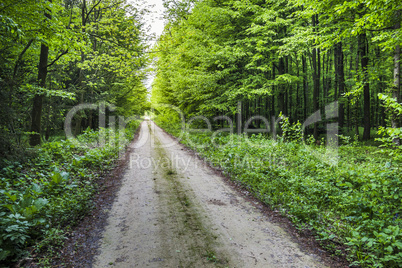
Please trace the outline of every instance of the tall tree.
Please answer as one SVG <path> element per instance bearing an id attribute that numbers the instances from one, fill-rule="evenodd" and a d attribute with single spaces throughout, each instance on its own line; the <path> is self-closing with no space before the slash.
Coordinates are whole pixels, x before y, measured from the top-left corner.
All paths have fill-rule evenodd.
<path id="1" fill-rule="evenodd" d="M 399 104 L 401 101 L 401 92 L 400 87 L 401 89 L 400 80 L 400 56 L 401 50 L 400 45 L 398 42 L 395 47 L 394 56 L 393 58 L 394 62 L 394 78 L 393 85 L 392 96 Z M 400 23 L 401 14 L 401 10 L 397 10 L 395 13 L 396 22 L 394 27 L 395 31 L 400 31 L 401 21 Z M 396 128 L 400 127 L 400 123 L 397 118 L 392 118 L 392 128 Z M 397 137 L 395 137 L 393 141 L 397 146 L 401 145 L 401 139 Z"/>

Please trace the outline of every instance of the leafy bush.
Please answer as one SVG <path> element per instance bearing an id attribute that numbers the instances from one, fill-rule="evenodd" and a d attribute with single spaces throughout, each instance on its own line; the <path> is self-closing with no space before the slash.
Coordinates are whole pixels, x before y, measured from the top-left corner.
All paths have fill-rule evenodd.
<path id="1" fill-rule="evenodd" d="M 394 127 L 396 128 L 388 127 L 380 127 L 378 133 L 384 137 L 376 139 L 383 143 L 383 146 L 392 147 L 396 147 L 401 151 L 402 133 L 402 127 Z M 378 95 L 383 102 L 384 107 L 385 107 L 391 119 L 391 120 L 398 121 L 402 120 L 402 104 L 397 102 L 396 99 L 384 94 L 380 93 Z"/>
<path id="2" fill-rule="evenodd" d="M 303 132 L 301 123 L 298 121 L 297 123 L 291 124 L 288 117 L 284 117 L 282 113 L 278 116 L 282 118 L 282 119 L 279 123 L 281 127 L 282 132 L 282 136 L 285 141 L 288 141 L 301 142 L 303 138 Z"/>

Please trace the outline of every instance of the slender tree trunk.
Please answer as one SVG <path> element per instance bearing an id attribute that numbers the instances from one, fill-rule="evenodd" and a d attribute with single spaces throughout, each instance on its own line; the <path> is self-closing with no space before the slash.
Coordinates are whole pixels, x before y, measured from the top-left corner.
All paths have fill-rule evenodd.
<path id="1" fill-rule="evenodd" d="M 291 96 L 290 87 L 291 86 L 287 85 L 285 87 L 285 113 L 288 117 L 292 119 L 293 114 L 292 113 L 292 105 Z M 285 72 L 286 74 L 290 74 L 289 67 L 289 56 L 286 56 L 285 59 Z"/>
<path id="2" fill-rule="evenodd" d="M 243 115 L 244 117 L 243 122 L 246 122 L 248 119 L 249 107 L 249 103 L 248 99 L 245 99 L 244 102 L 244 107 L 243 111 L 244 111 Z"/>
<path id="3" fill-rule="evenodd" d="M 330 91 L 332 87 L 332 78 L 331 74 L 333 74 L 334 70 L 333 71 L 334 60 L 333 55 L 329 54 L 328 53 L 329 57 L 329 67 L 327 85 L 328 83 L 327 90 L 327 96 L 328 100 L 327 103 L 329 103 L 329 99 Z"/>
<path id="4" fill-rule="evenodd" d="M 395 49 L 394 52 L 394 75 L 393 90 L 392 95 L 395 100 L 399 103 L 401 102 L 400 85 L 400 54 L 401 50 L 399 44 L 397 44 Z M 396 128 L 400 127 L 400 123 L 397 118 L 392 118 L 391 124 L 392 128 Z M 394 138 L 393 141 L 397 146 L 401 145 L 401 141 L 400 138 Z M 397 30 L 400 29 L 400 22 L 399 22 L 393 27 Z M 396 13 L 396 17 L 399 19 L 401 11 L 399 9 Z"/>
<path id="5" fill-rule="evenodd" d="M 359 136 L 359 127 L 360 123 L 359 110 L 360 101 L 358 100 L 357 100 L 352 108 L 354 112 L 354 118 L 355 134 Z M 361 56 L 359 52 L 359 41 L 358 42 L 356 55 L 355 62 L 355 73 L 358 73 L 359 67 L 360 69 L 360 64 L 359 64 Z M 358 39 L 359 40 L 359 36 Z"/>
<path id="6" fill-rule="evenodd" d="M 354 109 L 355 111 L 355 135 L 359 136 L 360 132 L 359 134 L 359 122 L 358 118 L 359 119 L 358 115 L 359 111 L 359 105 L 358 107 L 357 102 L 354 108 L 356 109 Z"/>
<path id="7" fill-rule="evenodd" d="M 300 87 L 300 83 L 298 82 L 297 81 L 296 88 L 296 104 L 300 100 L 299 91 Z M 296 68 L 296 74 L 298 78 L 300 74 L 299 71 L 299 63 L 297 54 L 295 54 Z M 296 113 L 295 117 L 296 121 L 299 120 L 300 116 L 299 109 L 300 111 L 300 105 L 294 105 L 296 106 Z"/>
<path id="8" fill-rule="evenodd" d="M 395 49 L 394 56 L 394 78 L 393 91 L 392 95 L 395 100 L 399 103 L 401 102 L 400 91 L 400 47 L 398 44 Z M 392 123 L 392 128 L 398 128 L 400 125 L 398 119 L 399 118 L 392 118 L 391 125 Z M 398 147 L 401 143 L 401 142 L 399 138 L 395 138 L 393 141 Z"/>
<path id="9" fill-rule="evenodd" d="M 84 88 L 85 86 L 83 82 L 84 80 L 84 71 L 81 67 L 79 70 L 78 84 L 81 92 L 80 93 L 79 103 L 83 103 L 84 101 Z M 82 0 L 81 13 L 81 17 L 82 33 L 86 34 L 85 33 L 87 9 L 86 0 Z M 75 134 L 78 135 L 81 131 L 83 117 L 82 116 L 82 111 L 76 114 L 75 123 L 76 123 L 75 128 Z M 85 60 L 85 55 L 84 51 L 81 51 L 81 62 L 82 64 Z"/>
<path id="10" fill-rule="evenodd" d="M 272 116 L 274 117 L 276 116 L 275 105 L 275 98 L 274 94 L 275 90 L 275 86 L 273 85 L 272 84 L 272 89 L 271 102 L 271 106 Z M 273 63 L 272 70 L 272 80 L 275 80 L 276 75 L 275 70 L 274 64 Z"/>
<path id="11" fill-rule="evenodd" d="M 321 100 L 322 102 L 321 97 L 324 89 L 323 86 L 321 88 L 321 75 L 324 74 L 324 69 L 322 73 L 321 70 L 321 66 L 323 66 L 323 64 L 321 62 L 321 52 L 319 48 L 317 48 L 317 77 L 316 75 L 317 83 L 317 105 L 316 110 L 320 109 L 321 105 L 320 104 Z"/>
<path id="12" fill-rule="evenodd" d="M 342 96 L 345 92 L 345 83 L 344 62 L 344 55 L 343 53 L 342 42 L 338 43 L 338 73 L 339 77 L 338 82 L 338 89 L 339 95 L 342 99 L 343 97 Z M 344 104 L 342 100 L 339 102 L 339 127 L 342 128 L 344 127 Z"/>
<path id="13" fill-rule="evenodd" d="M 35 94 L 33 101 L 33 107 L 31 117 L 32 115 L 31 122 L 31 132 L 35 132 L 35 134 L 31 134 L 29 142 L 31 146 L 35 146 L 41 144 L 41 120 L 43 103 L 44 95 L 42 94 Z M 40 58 L 38 72 L 38 81 L 40 87 L 45 88 L 46 86 L 46 79 L 48 71 L 47 64 L 48 66 L 48 59 L 49 49 L 46 45 L 42 43 L 41 46 Z M 48 17 L 50 18 L 50 15 L 46 15 Z"/>
<path id="14" fill-rule="evenodd" d="M 380 109 L 380 114 L 379 125 L 385 127 L 386 127 L 386 123 L 385 119 L 386 119 L 385 109 L 386 108 L 381 105 L 380 104 L 379 111 Z M 381 84 L 379 92 L 382 93 L 384 92 L 383 87 L 384 82 L 384 78 L 381 74 L 380 79 L 380 84 Z"/>
<path id="15" fill-rule="evenodd" d="M 339 123 L 340 130 L 341 132 L 344 125 L 344 105 L 342 100 L 342 96 L 344 92 L 344 61 L 342 47 L 342 43 L 340 42 L 335 45 L 334 52 L 335 75 L 335 101 L 338 101 L 339 117 L 338 121 Z M 338 100 L 341 99 L 340 101 Z"/>
<path id="16" fill-rule="evenodd" d="M 304 100 L 303 115 L 303 119 L 307 119 L 307 95 L 308 91 L 307 72 L 307 65 L 306 58 L 303 54 L 302 56 L 302 62 L 303 80 L 303 88 Z"/>
<path id="17" fill-rule="evenodd" d="M 320 70 L 321 66 L 320 61 L 320 53 L 318 48 L 313 48 L 312 58 L 313 68 L 313 81 L 314 85 L 313 96 L 313 112 L 314 112 L 318 111 L 319 107 L 319 103 L 320 83 Z M 314 128 L 313 135 L 315 139 L 318 139 L 318 123 L 314 123 Z M 318 22 L 315 15 L 312 19 L 313 25 L 314 29 L 315 28 Z"/>
<path id="18" fill-rule="evenodd" d="M 51 113 L 52 113 L 51 96 L 49 99 L 49 103 L 47 113 L 46 123 L 45 140 L 47 140 L 48 141 L 50 137 L 51 125 L 51 116 L 52 118 Z"/>
<path id="19" fill-rule="evenodd" d="M 330 84 L 331 80 L 329 76 L 330 66 L 332 64 L 331 59 L 331 53 L 326 53 L 326 54 L 325 71 L 325 79 L 323 85 L 324 85 L 323 96 L 323 107 L 328 101 L 328 95 L 330 87 Z M 323 70 L 324 72 L 324 68 L 323 66 Z"/>
<path id="20" fill-rule="evenodd" d="M 335 101 L 338 100 L 339 81 L 339 66 L 338 68 L 339 60 L 339 44 L 340 43 L 336 44 L 333 51 L 334 51 L 334 67 L 335 71 L 334 88 L 334 99 Z"/>
<path id="21" fill-rule="evenodd" d="M 283 85 L 279 85 L 278 87 L 279 93 L 279 112 L 285 113 L 285 100 L 284 87 Z M 282 57 L 279 61 L 279 75 L 285 74 L 284 73 L 285 69 L 285 66 L 283 58 Z"/>
<path id="22" fill-rule="evenodd" d="M 351 102 L 351 98 L 352 97 L 348 96 L 346 102 L 347 100 L 347 120 L 346 122 L 347 126 L 347 130 L 348 132 L 351 131 L 352 127 L 352 112 L 351 114 L 352 107 Z M 350 79 L 352 78 L 353 62 L 354 59 L 352 53 L 349 53 L 351 54 L 349 60 L 349 61 L 346 65 L 349 63 L 348 76 L 349 80 Z M 350 40 L 350 51 L 352 52 L 353 50 L 353 44 Z"/>
<path id="23" fill-rule="evenodd" d="M 368 67 L 369 63 L 368 54 L 368 45 L 367 38 L 365 32 L 359 36 L 359 51 L 361 56 L 360 61 L 361 59 L 361 66 L 363 73 L 363 80 L 364 86 L 363 85 L 364 108 L 363 116 L 364 125 L 363 140 L 370 140 L 371 121 L 370 116 L 371 118 L 370 105 L 370 93 L 369 82 Z"/>

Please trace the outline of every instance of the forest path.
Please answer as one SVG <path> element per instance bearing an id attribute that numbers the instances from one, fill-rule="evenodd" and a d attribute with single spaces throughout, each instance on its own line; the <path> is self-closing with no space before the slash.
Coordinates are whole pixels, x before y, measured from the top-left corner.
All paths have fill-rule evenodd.
<path id="1" fill-rule="evenodd" d="M 165 133 L 151 121 L 143 121 L 139 138 L 133 145 L 134 149 L 124 176 L 122 186 L 109 214 L 108 224 L 103 234 L 99 255 L 95 256 L 94 267 L 287 267 L 325 267 L 316 256 L 301 251 L 300 246 L 292 241 L 289 235 L 277 225 L 270 222 L 255 205 L 246 200 L 213 171 L 170 136 Z"/>

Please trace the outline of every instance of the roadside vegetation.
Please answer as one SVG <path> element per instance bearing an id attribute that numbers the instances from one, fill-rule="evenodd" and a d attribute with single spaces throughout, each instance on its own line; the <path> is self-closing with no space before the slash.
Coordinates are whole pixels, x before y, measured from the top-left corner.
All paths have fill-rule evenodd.
<path id="1" fill-rule="evenodd" d="M 6 161 L 2 163 L 5 167 L 0 170 L 0 262 L 11 265 L 11 263 L 40 254 L 51 256 L 58 252 L 54 248 L 62 244 L 66 238 L 66 232 L 83 218 L 92 207 L 91 197 L 98 191 L 98 179 L 114 167 L 120 154 L 132 139 L 135 131 L 139 125 L 139 121 L 132 121 L 126 129 L 120 132 L 111 129 L 87 130 L 75 140 L 63 140 L 45 143 L 39 148 L 31 151 L 30 155 L 24 162 L 12 161 Z M 41 260 L 37 260 L 42 266 L 48 264 L 46 257 Z M 106 141 L 103 145 L 102 140 Z"/>

